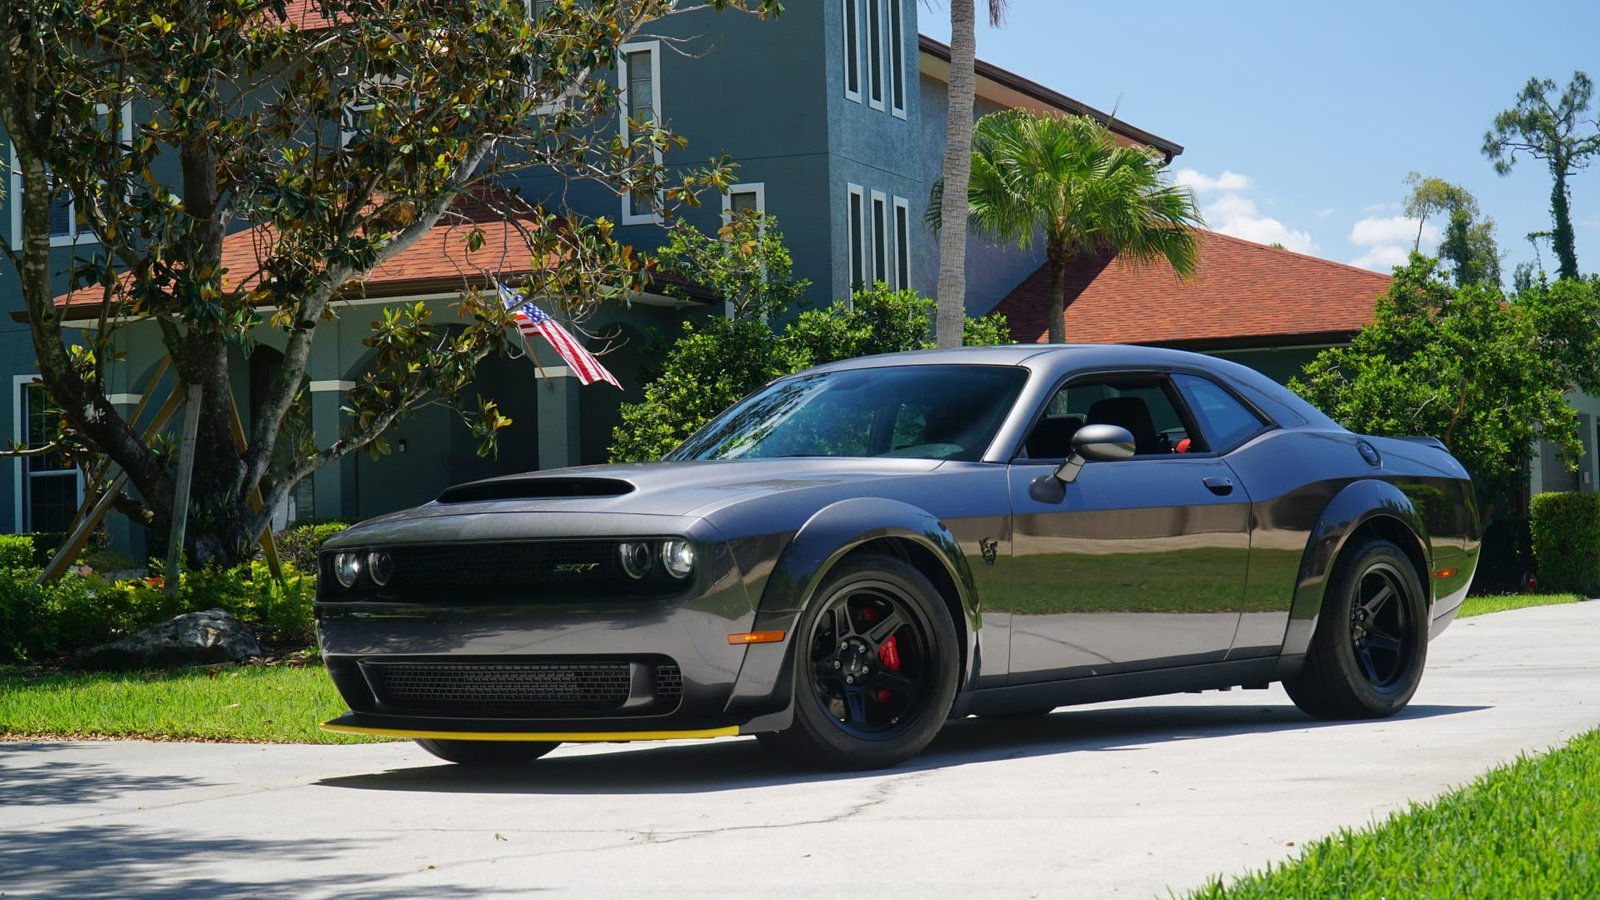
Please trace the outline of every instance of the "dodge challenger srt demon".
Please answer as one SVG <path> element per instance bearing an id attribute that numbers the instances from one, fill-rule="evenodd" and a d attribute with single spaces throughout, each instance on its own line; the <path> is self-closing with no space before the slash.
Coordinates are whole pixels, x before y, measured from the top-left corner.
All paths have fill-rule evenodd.
<path id="1" fill-rule="evenodd" d="M 536 758 L 563 741 L 617 741 L 749 734 L 801 764 L 825 769 L 891 766 L 920 752 L 951 717 L 1044 713 L 1060 705 L 1278 682 L 1307 714 L 1330 718 L 1384 717 L 1403 709 L 1419 684 L 1429 641 L 1452 621 L 1475 570 L 1481 535 L 1469 476 L 1437 440 L 1354 435 L 1258 372 L 1216 358 L 1148 347 L 1054 345 L 928 351 L 838 362 L 777 380 L 723 413 L 660 462 L 532 472 L 455 486 L 424 506 L 366 521 L 328 541 L 320 554 L 316 611 L 322 655 L 351 712 L 325 725 L 329 730 L 413 738 L 434 755 L 460 763 L 508 763 Z"/>

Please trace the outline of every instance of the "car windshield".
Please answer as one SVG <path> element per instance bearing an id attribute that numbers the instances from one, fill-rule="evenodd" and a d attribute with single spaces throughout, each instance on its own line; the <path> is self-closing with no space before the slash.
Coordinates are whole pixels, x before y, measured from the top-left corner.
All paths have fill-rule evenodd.
<path id="1" fill-rule="evenodd" d="M 664 458 L 675 461 L 791 457 L 893 457 L 976 461 L 981 457 L 1027 379 L 1026 369 L 1007 366 L 949 365 L 907 365 L 845 370 L 798 376 L 775 383 L 750 396 L 718 417 Z"/>

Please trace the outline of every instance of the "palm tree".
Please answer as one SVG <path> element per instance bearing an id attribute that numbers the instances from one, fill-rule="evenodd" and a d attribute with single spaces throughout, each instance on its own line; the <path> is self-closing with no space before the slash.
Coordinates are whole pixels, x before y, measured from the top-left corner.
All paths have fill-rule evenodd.
<path id="1" fill-rule="evenodd" d="M 1089 116 L 1046 115 L 1013 108 L 984 116 L 975 126 L 968 200 L 970 222 L 981 234 L 1026 248 L 1042 237 L 1051 269 L 1049 340 L 1063 343 L 1065 277 L 1071 266 L 1087 254 L 1116 254 L 1136 264 L 1166 261 L 1182 278 L 1192 278 L 1198 262 L 1199 240 L 1194 227 L 1203 224 L 1190 189 L 1169 183 L 1164 173 L 1165 159 L 1153 151 L 1119 143 L 1106 126 Z"/>
<path id="2" fill-rule="evenodd" d="M 971 158 L 968 151 L 972 144 L 974 124 L 973 113 L 975 89 L 975 0 L 951 0 L 951 55 L 948 85 L 947 136 L 942 182 L 950 188 L 941 202 L 939 220 L 951 224 L 939 233 L 940 262 L 936 296 L 935 338 L 940 347 L 961 346 L 965 317 L 965 254 L 967 239 L 966 221 L 961 204 L 969 179 Z M 1008 0 L 986 0 L 990 24 L 997 27 L 1004 17 Z"/>

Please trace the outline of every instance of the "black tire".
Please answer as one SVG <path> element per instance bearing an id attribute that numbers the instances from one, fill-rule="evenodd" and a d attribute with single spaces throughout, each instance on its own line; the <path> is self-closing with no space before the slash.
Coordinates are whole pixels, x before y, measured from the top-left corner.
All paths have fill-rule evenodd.
<path id="1" fill-rule="evenodd" d="M 1328 585 L 1319 620 L 1301 673 L 1283 681 L 1293 702 L 1309 715 L 1326 719 L 1381 718 L 1395 714 L 1407 705 L 1419 684 L 1426 657 L 1429 624 L 1424 589 L 1413 564 L 1400 548 L 1385 539 L 1371 538 L 1345 550 Z"/>
<path id="2" fill-rule="evenodd" d="M 762 737 L 762 743 L 802 767 L 836 771 L 873 769 L 894 766 L 920 753 L 941 729 L 953 704 L 959 680 L 958 636 L 949 612 L 934 585 L 910 564 L 890 556 L 862 555 L 843 561 L 822 583 L 800 621 L 795 637 L 794 720 L 787 730 Z"/>
<path id="3" fill-rule="evenodd" d="M 558 742 L 431 739 L 418 739 L 414 742 L 434 756 L 449 762 L 472 766 L 516 765 L 526 763 L 543 756 L 559 746 Z"/>

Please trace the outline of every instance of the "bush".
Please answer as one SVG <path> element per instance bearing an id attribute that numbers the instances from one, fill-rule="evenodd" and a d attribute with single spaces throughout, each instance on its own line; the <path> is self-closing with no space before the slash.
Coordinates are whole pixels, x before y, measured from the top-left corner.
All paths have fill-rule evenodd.
<path id="1" fill-rule="evenodd" d="M 34 563 L 34 548 L 32 536 L 25 534 L 0 534 L 0 570 L 31 568 Z"/>
<path id="2" fill-rule="evenodd" d="M 276 547 L 281 561 L 287 566 L 291 566 L 302 573 L 315 573 L 317 569 L 317 555 L 325 541 L 349 527 L 348 523 L 336 521 L 297 525 L 289 528 L 275 536 Z"/>
<path id="3" fill-rule="evenodd" d="M 1530 504 L 1532 544 L 1540 579 L 1540 590 L 1548 592 L 1575 592 L 1587 597 L 1600 596 L 1600 493 L 1551 492 L 1534 496 Z"/>

